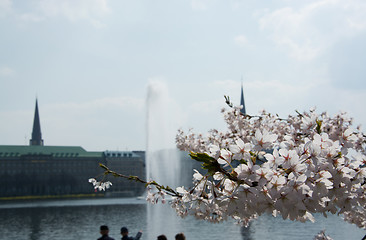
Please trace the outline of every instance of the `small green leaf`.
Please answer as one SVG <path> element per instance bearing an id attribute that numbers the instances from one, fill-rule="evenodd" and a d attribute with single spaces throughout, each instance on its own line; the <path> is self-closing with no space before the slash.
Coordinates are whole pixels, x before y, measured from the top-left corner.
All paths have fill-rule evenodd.
<path id="1" fill-rule="evenodd" d="M 317 123 L 316 130 L 319 135 L 321 132 L 322 121 L 320 120 L 316 120 L 316 125 Z"/>
<path id="2" fill-rule="evenodd" d="M 202 162 L 202 168 L 208 171 L 208 174 L 212 175 L 216 172 L 220 170 L 220 166 L 216 159 L 212 157 L 205 153 L 197 153 L 191 152 L 190 154 L 191 158 L 197 161 Z"/>

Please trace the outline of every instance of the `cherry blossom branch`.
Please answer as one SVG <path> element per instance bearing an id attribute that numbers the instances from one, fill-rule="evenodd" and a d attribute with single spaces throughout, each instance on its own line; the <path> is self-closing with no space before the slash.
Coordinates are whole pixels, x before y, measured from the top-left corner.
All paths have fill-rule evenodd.
<path id="1" fill-rule="evenodd" d="M 105 165 L 100 163 L 99 166 L 105 170 L 104 173 L 105 177 L 106 176 L 110 174 L 116 177 L 124 178 L 129 180 L 139 182 L 145 184 L 145 187 L 152 186 L 154 186 L 159 192 L 162 191 L 171 196 L 178 197 L 182 197 L 181 195 L 170 187 L 161 185 L 155 181 L 146 181 L 136 176 L 129 175 L 129 176 L 121 174 L 110 169 L 106 166 Z"/>
<path id="2" fill-rule="evenodd" d="M 331 117 L 325 112 L 318 115 L 314 109 L 301 113 L 297 110 L 295 115 L 284 118 L 263 111 L 257 116 L 242 115 L 239 107 L 235 107 L 226 96 L 226 102 L 230 108 L 222 111 L 228 129 L 224 132 L 213 129 L 207 135 L 195 134 L 190 130 L 186 133 L 182 130 L 178 130 L 176 142 L 179 149 L 190 153 L 191 158 L 201 163 L 201 167 L 207 172 L 203 175 L 197 171 L 193 174 L 193 188 L 186 190 L 184 186 L 173 189 L 161 186 L 153 181 L 147 182 L 135 177 L 123 176 L 131 180 L 136 180 L 157 188 L 159 192 L 148 194 L 148 200 L 154 203 L 167 192 L 172 196 L 171 205 L 181 217 L 192 215 L 199 219 L 215 222 L 224 221 L 231 217 L 244 225 L 256 217 L 266 213 L 295 221 L 314 221 L 313 213 L 330 214 L 343 214 L 344 220 L 366 229 L 366 149 L 365 134 L 361 132 L 360 127 L 352 128 L 352 119 L 342 112 Z M 109 169 L 105 168 L 107 174 L 114 174 Z"/>

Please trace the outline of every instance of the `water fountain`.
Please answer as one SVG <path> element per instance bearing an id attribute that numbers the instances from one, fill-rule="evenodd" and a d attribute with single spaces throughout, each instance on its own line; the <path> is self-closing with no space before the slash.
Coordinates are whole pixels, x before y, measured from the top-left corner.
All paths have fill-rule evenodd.
<path id="1" fill-rule="evenodd" d="M 174 103 L 170 97 L 167 85 L 160 81 L 151 81 L 148 86 L 147 93 L 147 100 L 146 104 L 147 108 L 147 123 L 146 162 L 147 180 L 154 180 L 163 185 L 168 185 L 173 188 L 178 186 L 180 167 L 179 152 L 176 150 L 174 141 L 179 121 L 178 112 L 174 105 Z M 174 211 L 167 205 L 149 205 L 147 207 L 147 214 L 148 230 L 146 239 L 156 239 L 157 235 L 164 234 L 170 239 L 174 238 L 174 234 L 179 232 L 178 222 L 179 220 Z"/>

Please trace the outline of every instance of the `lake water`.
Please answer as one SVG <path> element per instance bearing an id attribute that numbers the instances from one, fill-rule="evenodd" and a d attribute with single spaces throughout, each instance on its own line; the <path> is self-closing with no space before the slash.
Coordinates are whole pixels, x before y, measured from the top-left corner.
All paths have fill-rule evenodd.
<path id="1" fill-rule="evenodd" d="M 316 223 L 300 223 L 287 221 L 269 216 L 262 216 L 251 224 L 249 228 L 244 229 L 232 222 L 227 222 L 219 224 L 198 221 L 191 217 L 182 219 L 175 214 L 174 210 L 167 205 L 161 206 L 147 204 L 144 200 L 140 200 L 132 199 L 111 199 L 38 201 L 17 203 L 0 203 L 0 228 L 1 232 L 0 239 L 29 239 L 33 240 L 54 239 L 96 239 L 100 237 L 99 226 L 106 224 L 110 229 L 110 236 L 116 239 L 122 238 L 119 233 L 121 226 L 127 226 L 132 237 L 141 229 L 143 233 L 142 239 L 155 240 L 158 235 L 165 234 L 169 240 L 173 240 L 176 233 L 184 232 L 188 240 L 195 239 L 205 240 L 222 239 L 243 239 L 258 240 L 267 239 L 280 240 L 284 239 L 288 240 L 313 239 L 314 235 L 325 228 L 326 233 L 336 240 L 352 239 L 362 239 L 366 231 L 344 222 L 340 217 L 332 216 L 325 218 L 321 216 L 316 216 Z"/>

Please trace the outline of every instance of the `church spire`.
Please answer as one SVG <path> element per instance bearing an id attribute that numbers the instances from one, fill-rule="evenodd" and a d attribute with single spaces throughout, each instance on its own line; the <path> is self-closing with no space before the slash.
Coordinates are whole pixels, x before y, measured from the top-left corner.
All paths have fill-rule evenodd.
<path id="1" fill-rule="evenodd" d="M 40 121 L 39 117 L 38 106 L 38 99 L 36 99 L 36 103 L 35 110 L 33 126 L 32 135 L 32 139 L 30 139 L 30 145 L 39 145 L 44 146 L 43 141 L 41 133 Z"/>
<path id="2" fill-rule="evenodd" d="M 246 111 L 244 99 L 243 84 L 242 82 L 241 87 L 241 99 L 240 104 L 242 107 L 243 108 L 239 111 L 244 115 L 246 115 Z"/>

